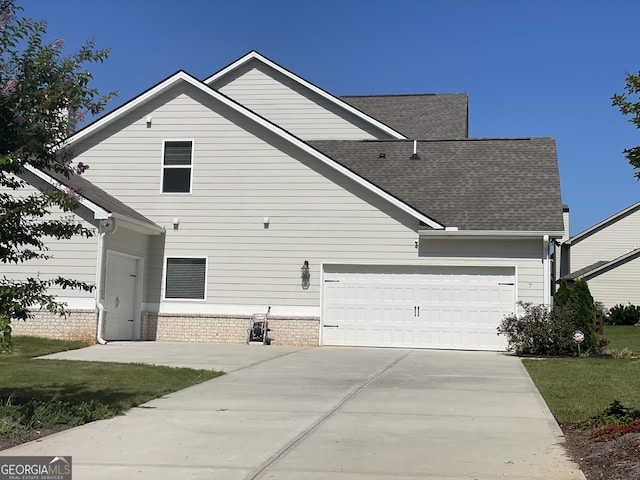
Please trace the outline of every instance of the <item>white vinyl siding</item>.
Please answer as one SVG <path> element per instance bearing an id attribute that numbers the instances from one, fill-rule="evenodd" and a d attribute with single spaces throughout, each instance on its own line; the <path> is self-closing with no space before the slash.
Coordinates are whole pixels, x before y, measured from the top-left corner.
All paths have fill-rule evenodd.
<path id="1" fill-rule="evenodd" d="M 43 280 L 55 279 L 59 276 L 87 283 L 91 285 L 95 284 L 96 276 L 97 229 L 91 224 L 72 214 L 55 209 L 49 218 L 62 218 L 71 217 L 84 227 L 92 230 L 95 236 L 88 238 L 76 236 L 70 239 L 61 239 L 43 238 L 48 251 L 43 252 L 52 258 L 27 261 L 20 264 L 2 264 L 0 275 L 13 280 L 25 280 L 30 277 L 37 277 Z M 54 286 L 48 292 L 54 295 L 59 295 L 63 300 L 70 299 L 90 299 L 94 296 L 93 292 L 87 292 L 75 289 L 64 289 Z M 8 193 L 17 197 L 22 197 L 38 192 L 35 188 L 28 185 L 19 191 L 7 190 Z"/>
<path id="2" fill-rule="evenodd" d="M 145 264 L 149 286 L 161 278 L 164 258 L 190 255 L 208 257 L 206 304 L 213 305 L 291 306 L 315 308 L 319 316 L 321 263 L 387 265 L 417 264 L 515 266 L 524 282 L 519 289 L 523 299 L 542 303 L 542 282 L 541 241 L 514 252 L 509 241 L 474 255 L 475 243 L 463 244 L 438 257 L 415 247 L 419 225 L 416 219 L 308 155 L 193 88 L 180 85 L 99 132 L 96 137 L 74 146 L 79 160 L 91 166 L 85 177 L 167 230 L 162 240 L 151 239 L 151 260 Z M 162 195 L 159 190 L 158 150 L 164 139 L 188 136 L 197 146 L 197 174 L 193 176 L 192 195 Z M 310 264 L 311 283 L 307 291 L 301 287 L 301 266 L 306 259 Z M 145 116 L 153 116 L 152 128 L 146 128 Z M 173 218 L 180 218 L 179 229 L 173 229 Z M 155 303 L 149 288 L 146 302 Z M 264 217 L 270 217 L 269 228 L 264 228 Z"/>
<path id="3" fill-rule="evenodd" d="M 386 139 L 390 136 L 317 94 L 310 91 L 291 79 L 257 61 L 252 61 L 211 86 L 238 102 L 304 140 L 334 139 L 339 140 Z"/>
<path id="4" fill-rule="evenodd" d="M 599 261 L 610 261 L 640 247 L 640 211 L 636 211 L 597 231 L 580 239 L 571 246 L 570 253 L 570 270 L 574 272 Z"/>
<path id="5" fill-rule="evenodd" d="M 607 308 L 611 308 L 615 305 L 620 304 L 626 305 L 630 303 L 634 305 L 640 305 L 640 258 L 636 258 L 592 278 L 587 279 L 590 291 L 595 301 L 600 302 Z"/>

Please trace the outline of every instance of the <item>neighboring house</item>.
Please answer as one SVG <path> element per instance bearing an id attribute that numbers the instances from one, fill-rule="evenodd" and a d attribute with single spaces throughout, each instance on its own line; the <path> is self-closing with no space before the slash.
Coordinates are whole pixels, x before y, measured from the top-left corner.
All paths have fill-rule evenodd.
<path id="1" fill-rule="evenodd" d="M 495 331 L 504 314 L 515 311 L 517 300 L 550 304 L 552 278 L 550 246 L 564 231 L 555 141 L 550 138 L 469 139 L 466 94 L 336 97 L 253 51 L 202 82 L 181 70 L 70 137 L 68 143 L 79 160 L 91 167 L 82 177 L 58 178 L 32 170 L 27 175 L 34 187 L 71 189 L 80 195 L 79 219 L 96 229 L 96 237 L 51 245 L 54 258 L 42 266 L 23 267 L 22 274 L 59 272 L 97 285 L 96 298 L 79 292 L 57 292 L 72 312 L 66 321 L 39 314 L 37 319 L 15 324 L 15 332 L 65 337 L 97 336 L 111 341 L 128 339 L 205 342 L 244 342 L 252 313 L 264 313 L 271 305 L 270 332 L 274 344 L 391 346 L 472 349 L 503 349 L 507 343 Z"/>
<path id="2" fill-rule="evenodd" d="M 605 308 L 610 308 L 617 304 L 629 304 L 640 305 L 640 201 L 572 237 L 562 245 L 563 258 L 567 259 L 562 265 L 561 276 L 570 282 L 582 277 L 587 281 L 594 300 L 603 304 Z"/>

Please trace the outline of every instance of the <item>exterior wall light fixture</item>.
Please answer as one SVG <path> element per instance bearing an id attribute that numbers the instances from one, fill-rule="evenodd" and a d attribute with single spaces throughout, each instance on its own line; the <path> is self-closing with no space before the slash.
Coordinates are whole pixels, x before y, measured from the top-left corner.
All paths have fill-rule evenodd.
<path id="1" fill-rule="evenodd" d="M 304 290 L 308 289 L 310 285 L 310 273 L 309 264 L 308 260 L 305 260 L 301 268 L 301 285 Z"/>

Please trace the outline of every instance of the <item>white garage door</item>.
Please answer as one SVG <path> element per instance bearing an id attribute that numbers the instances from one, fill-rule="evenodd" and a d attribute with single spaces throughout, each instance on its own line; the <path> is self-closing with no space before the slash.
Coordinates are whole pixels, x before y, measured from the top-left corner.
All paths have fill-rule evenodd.
<path id="1" fill-rule="evenodd" d="M 503 350 L 506 345 L 505 337 L 496 335 L 496 328 L 505 314 L 513 312 L 515 307 L 515 281 L 514 268 L 492 267 L 393 267 L 325 266 L 323 291 L 322 340 L 323 345 L 376 346 L 393 347 L 419 347 L 485 350 Z"/>

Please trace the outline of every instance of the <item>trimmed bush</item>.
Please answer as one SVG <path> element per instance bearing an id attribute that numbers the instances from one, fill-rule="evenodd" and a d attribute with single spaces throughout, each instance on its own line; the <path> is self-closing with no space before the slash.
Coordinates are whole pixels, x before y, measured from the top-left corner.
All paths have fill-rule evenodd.
<path id="1" fill-rule="evenodd" d="M 626 305 L 618 304 L 611 308 L 608 315 L 605 319 L 605 323 L 612 325 L 634 325 L 640 321 L 640 307 L 630 304 Z"/>

